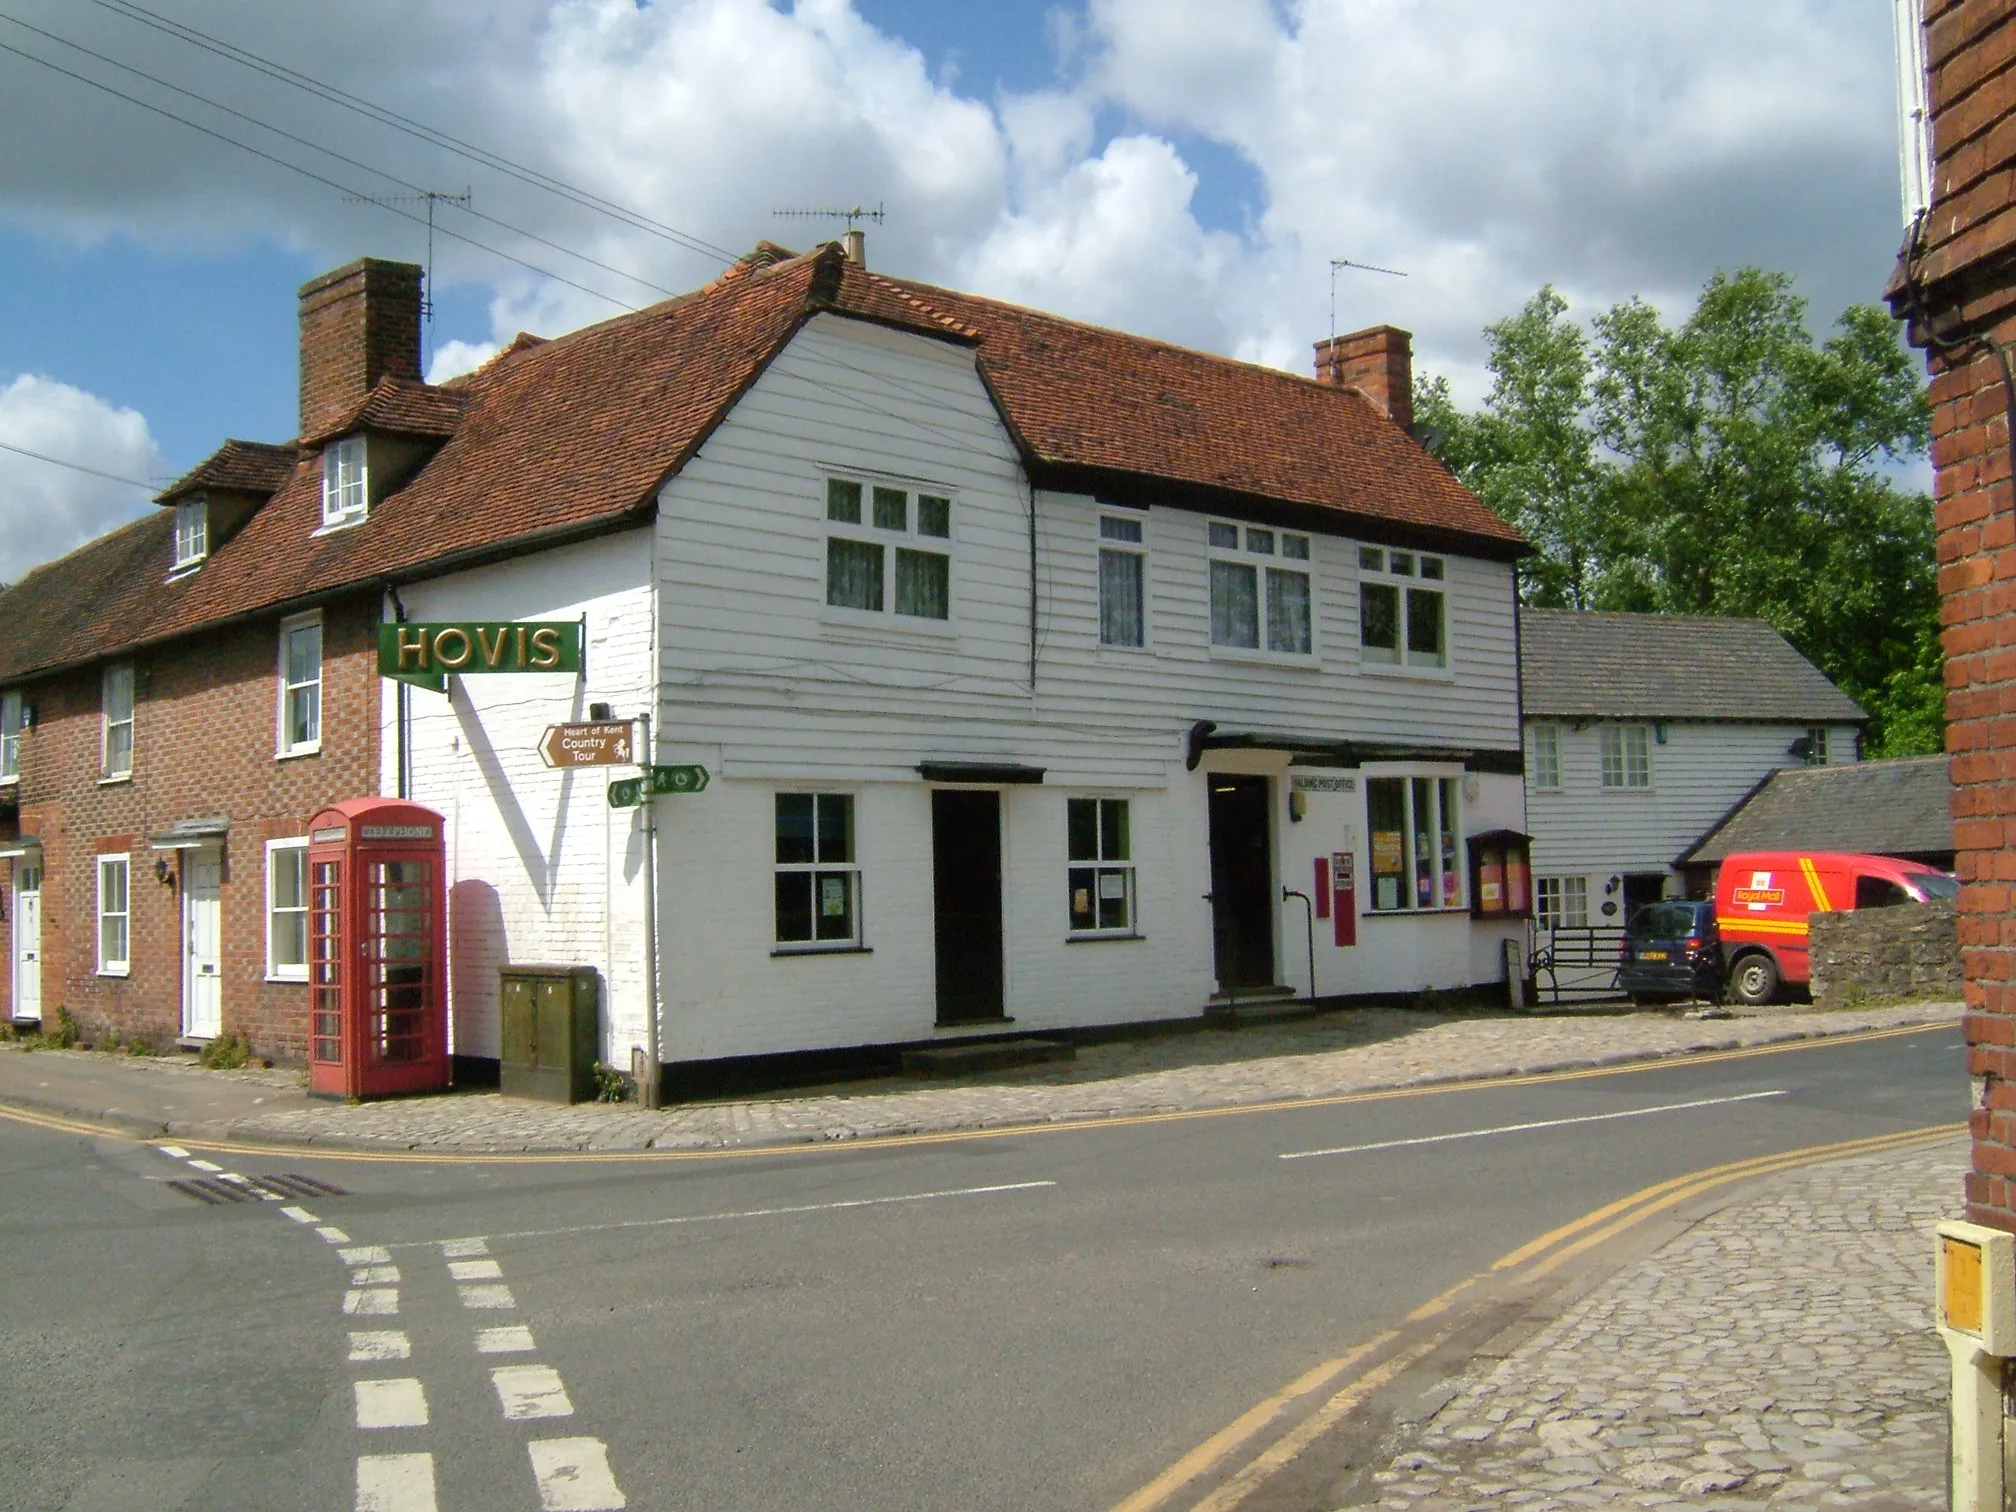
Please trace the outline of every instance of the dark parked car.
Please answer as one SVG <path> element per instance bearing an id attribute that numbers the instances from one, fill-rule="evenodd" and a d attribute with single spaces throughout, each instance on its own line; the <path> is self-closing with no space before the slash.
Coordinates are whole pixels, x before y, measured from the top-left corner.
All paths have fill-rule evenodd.
<path id="1" fill-rule="evenodd" d="M 1714 902 L 1668 899 L 1642 906 L 1628 921 L 1621 953 L 1619 986 L 1634 998 L 1694 997 L 1714 1000 L 1721 992 L 1723 971 Z"/>

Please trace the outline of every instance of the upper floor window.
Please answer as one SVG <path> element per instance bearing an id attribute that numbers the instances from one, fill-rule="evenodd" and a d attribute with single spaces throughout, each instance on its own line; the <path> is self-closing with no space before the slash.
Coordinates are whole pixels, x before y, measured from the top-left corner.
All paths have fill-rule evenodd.
<path id="1" fill-rule="evenodd" d="M 199 564 L 207 557 L 209 550 L 207 501 L 201 497 L 176 504 L 174 540 L 175 544 L 174 568 L 179 571 Z"/>
<path id="2" fill-rule="evenodd" d="M 1829 743 L 1829 731 L 1827 727 L 1810 727 L 1805 731 L 1803 761 L 1809 765 L 1826 765 L 1830 762 Z"/>
<path id="3" fill-rule="evenodd" d="M 323 450 L 323 528 L 329 528 L 354 523 L 364 518 L 368 508 L 366 438 L 358 434 L 330 444 Z"/>
<path id="4" fill-rule="evenodd" d="M 1308 657 L 1313 651 L 1310 537 L 1302 534 L 1213 521 L 1206 523 L 1209 560 L 1212 645 L 1234 649 L 1259 650 L 1263 649 L 1276 653 Z"/>
<path id="5" fill-rule="evenodd" d="M 1099 516 L 1099 590 L 1100 644 L 1107 646 L 1138 648 L 1145 644 L 1145 597 L 1146 563 L 1143 522 L 1138 518 L 1103 515 Z"/>
<path id="6" fill-rule="evenodd" d="M 131 776 L 133 768 L 134 740 L 134 669 L 130 663 L 107 667 L 103 675 L 101 691 L 102 774 L 107 780 Z"/>
<path id="7" fill-rule="evenodd" d="M 842 478 L 827 479 L 827 604 L 831 607 L 941 621 L 949 621 L 950 559 L 952 502 L 949 496 Z"/>
<path id="8" fill-rule="evenodd" d="M 19 778 L 19 745 L 23 719 L 22 695 L 18 690 L 0 694 L 0 782 L 14 782 Z"/>
<path id="9" fill-rule="evenodd" d="M 1377 547 L 1359 548 L 1361 652 L 1367 662 L 1434 668 L 1447 666 L 1447 637 L 1444 581 L 1446 564 L 1443 557 Z"/>
<path id="10" fill-rule="evenodd" d="M 1605 725 L 1601 731 L 1601 784 L 1606 789 L 1645 789 L 1651 786 L 1650 729 L 1642 725 Z"/>
<path id="11" fill-rule="evenodd" d="M 1561 787 L 1560 763 L 1559 726 L 1543 723 L 1530 726 L 1532 786 L 1538 791 L 1555 791 Z"/>
<path id="12" fill-rule="evenodd" d="M 279 722 L 279 755 L 307 754 L 320 748 L 322 676 L 322 626 L 319 616 L 310 615 L 284 621 L 280 633 Z"/>

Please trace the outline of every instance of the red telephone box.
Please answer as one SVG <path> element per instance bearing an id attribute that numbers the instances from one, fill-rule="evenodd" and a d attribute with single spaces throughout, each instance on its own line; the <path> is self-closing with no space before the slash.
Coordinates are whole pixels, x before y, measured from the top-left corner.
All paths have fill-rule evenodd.
<path id="1" fill-rule="evenodd" d="M 359 1098 L 444 1089 L 450 1085 L 445 978 L 445 848 L 442 816 L 415 803 L 362 797 L 328 806 L 312 819 L 308 851 L 310 950 L 310 1094 Z"/>

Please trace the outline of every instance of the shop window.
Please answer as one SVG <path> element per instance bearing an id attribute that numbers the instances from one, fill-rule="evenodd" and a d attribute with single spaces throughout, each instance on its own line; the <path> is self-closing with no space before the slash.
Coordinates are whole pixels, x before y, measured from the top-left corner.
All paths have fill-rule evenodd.
<path id="1" fill-rule="evenodd" d="M 1445 588 L 1446 562 L 1442 557 L 1377 547 L 1359 548 L 1361 654 L 1365 662 L 1421 668 L 1442 668 L 1448 664 Z"/>
<path id="2" fill-rule="evenodd" d="M 130 857 L 124 853 L 97 857 L 97 925 L 98 949 L 97 970 L 100 975 L 125 976 L 130 972 Z"/>
<path id="3" fill-rule="evenodd" d="M 305 839 L 283 839 L 267 843 L 267 976 L 270 981 L 306 981 L 308 976 L 308 921 L 307 855 Z"/>
<path id="4" fill-rule="evenodd" d="M 953 500 L 947 495 L 841 478 L 827 479 L 827 605 L 836 608 L 922 620 L 948 621 L 950 614 L 950 554 Z"/>
<path id="5" fill-rule="evenodd" d="M 1067 828 L 1069 927 L 1073 934 L 1129 933 L 1134 927 L 1135 871 L 1131 856 L 1129 800 L 1113 798 L 1075 798 L 1067 800 Z"/>
<path id="6" fill-rule="evenodd" d="M 860 944 L 860 874 L 855 847 L 853 798 L 840 794 L 780 793 L 775 797 L 775 937 L 779 947 L 812 949 L 852 947 Z"/>
<path id="7" fill-rule="evenodd" d="M 1463 907 L 1464 878 L 1458 856 L 1460 778 L 1406 777 L 1367 780 L 1368 830 L 1371 838 L 1372 910 L 1376 912 L 1451 909 Z"/>

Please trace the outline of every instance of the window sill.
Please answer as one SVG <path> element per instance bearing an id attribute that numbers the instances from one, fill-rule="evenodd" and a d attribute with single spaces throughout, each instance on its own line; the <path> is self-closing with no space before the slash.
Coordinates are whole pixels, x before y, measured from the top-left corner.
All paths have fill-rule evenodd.
<path id="1" fill-rule="evenodd" d="M 1150 657 L 1158 654 L 1158 647 L 1147 642 L 1141 645 L 1123 645 L 1100 642 L 1096 648 L 1096 656 L 1115 656 L 1123 658 Z"/>
<path id="2" fill-rule="evenodd" d="M 129 785 L 133 780 L 133 774 L 129 772 L 124 774 L 102 777 L 97 780 L 97 785 L 102 787 L 122 785 Z"/>
<path id="3" fill-rule="evenodd" d="M 1359 913 L 1360 919 L 1390 919 L 1456 917 L 1467 919 L 1472 918 L 1472 910 L 1468 905 L 1447 907 L 1382 910 L 1367 908 Z"/>
<path id="4" fill-rule="evenodd" d="M 1658 790 L 1650 784 L 1643 786 L 1599 786 L 1599 793 L 1605 796 L 1625 797 L 1654 795 Z"/>
<path id="5" fill-rule="evenodd" d="M 263 979 L 265 983 L 276 985 L 306 985 L 309 979 L 305 971 L 298 975 L 282 975 L 269 972 Z"/>
<path id="6" fill-rule="evenodd" d="M 310 756 L 315 756 L 321 753 L 321 746 L 318 742 L 291 748 L 283 749 L 276 751 L 275 759 L 281 761 Z"/>
<path id="7" fill-rule="evenodd" d="M 1066 934 L 1065 943 L 1071 945 L 1141 941 L 1148 937 L 1137 931 L 1124 932 L 1098 933 L 1082 933 Z"/>
<path id="8" fill-rule="evenodd" d="M 0 776 L 0 788 L 17 786 L 20 782 L 20 778 L 18 774 L 12 775 Z"/>
<path id="9" fill-rule="evenodd" d="M 367 509 L 354 515 L 333 520 L 325 520 L 323 524 L 311 533 L 310 540 L 356 527 L 366 522 L 370 516 Z"/>
<path id="10" fill-rule="evenodd" d="M 997 1015 L 986 1015 L 955 1019 L 939 1019 L 934 1022 L 933 1030 L 944 1031 L 990 1028 L 1015 1023 L 1014 1017 L 1004 1013 Z"/>
<path id="11" fill-rule="evenodd" d="M 1323 670 L 1320 653 L 1299 654 L 1267 651 L 1255 648 L 1229 647 L 1213 644 L 1208 648 L 1211 659 L 1316 672 Z"/>
<path id="12" fill-rule="evenodd" d="M 1446 664 L 1441 666 L 1414 666 L 1365 660 L 1361 655 L 1358 661 L 1358 670 L 1367 675 L 1381 677 L 1432 682 L 1439 681 L 1448 682 L 1454 680 L 1454 669 Z"/>
<path id="13" fill-rule="evenodd" d="M 784 957 L 829 956 L 873 953 L 873 948 L 860 944 L 781 946 L 769 952 L 773 958 Z"/>
<path id="14" fill-rule="evenodd" d="M 130 978 L 131 973 L 130 966 L 119 968 L 99 968 L 94 974 L 100 978 L 115 979 L 125 979 Z"/>
<path id="15" fill-rule="evenodd" d="M 912 644 L 918 638 L 939 641 L 955 641 L 959 633 L 957 622 L 884 612 L 854 611 L 828 605 L 821 609 L 822 632 L 827 638 L 876 644 Z"/>

